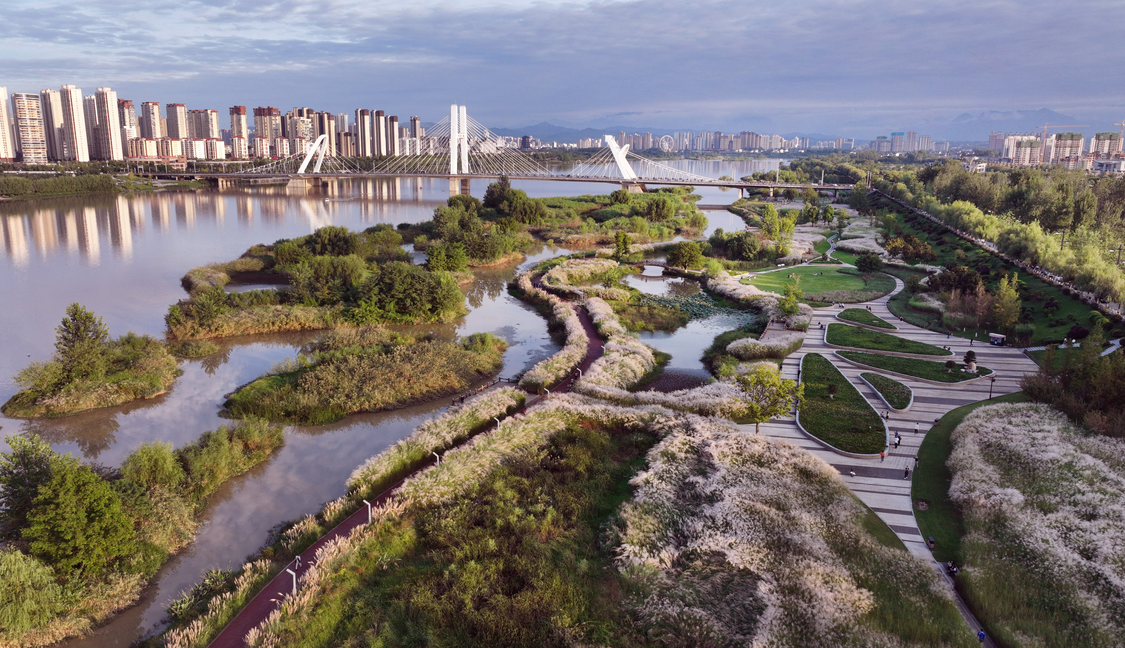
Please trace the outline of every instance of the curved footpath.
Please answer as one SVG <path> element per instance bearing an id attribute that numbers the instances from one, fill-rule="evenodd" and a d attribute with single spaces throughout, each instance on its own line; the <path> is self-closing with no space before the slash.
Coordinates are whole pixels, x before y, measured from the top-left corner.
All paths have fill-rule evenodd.
<path id="1" fill-rule="evenodd" d="M 294 577 L 288 570 L 283 570 L 268 583 L 226 626 L 207 648 L 243 648 L 247 645 L 245 638 L 248 632 L 262 623 L 280 604 L 284 597 L 292 593 Z M 295 560 L 285 567 L 296 573 L 297 577 L 304 573 L 320 548 L 332 539 L 349 534 L 354 529 L 367 523 L 367 507 L 363 506 L 301 553 L 298 567 Z M 604 348 L 595 326 L 584 308 L 572 304 L 588 337 L 587 353 L 578 367 L 584 373 L 603 354 Z M 408 476 L 371 500 L 372 506 L 377 506 L 387 501 Z M 553 393 L 569 392 L 578 372 L 572 373 L 555 387 Z M 526 402 L 522 412 L 550 396 L 532 396 Z M 428 460 L 415 474 L 431 464 Z"/>
<path id="2" fill-rule="evenodd" d="M 929 562 L 945 577 L 945 570 L 933 558 L 914 518 L 910 479 L 905 477 L 907 467 L 912 477 L 919 446 L 934 423 L 950 410 L 989 398 L 990 381 L 986 379 L 964 384 L 939 385 L 895 376 L 914 391 L 914 404 L 907 412 L 892 412 L 888 425 L 891 434 L 897 431 L 901 437 L 900 448 L 889 447 L 885 461 L 852 459 L 835 453 L 805 435 L 790 417 L 761 424 L 761 433 L 776 438 L 782 438 L 817 456 L 837 469 L 853 493 L 882 519 L 913 554 Z M 958 360 L 971 348 L 977 353 L 978 363 L 993 370 L 996 380 L 991 395 L 998 396 L 1020 391 L 1020 379 L 1027 373 L 1035 373 L 1039 367 L 1019 349 L 983 344 L 970 346 L 969 340 L 941 335 L 899 320 L 886 306 L 890 298 L 905 288 L 904 283 L 895 277 L 896 288 L 886 296 L 863 304 L 870 305 L 873 313 L 899 327 L 892 334 L 908 339 L 951 348 Z M 858 376 L 862 372 L 886 373 L 877 369 L 861 368 L 833 356 L 836 349 L 824 343 L 820 328 L 834 322 L 840 307 L 817 308 L 803 347 L 783 361 L 782 377 L 798 379 L 800 360 L 807 353 L 822 353 L 854 385 L 878 413 L 888 411 L 878 394 Z M 981 627 L 954 591 L 955 601 L 967 623 L 975 630 Z M 738 426 L 750 434 L 754 434 L 754 425 Z"/>

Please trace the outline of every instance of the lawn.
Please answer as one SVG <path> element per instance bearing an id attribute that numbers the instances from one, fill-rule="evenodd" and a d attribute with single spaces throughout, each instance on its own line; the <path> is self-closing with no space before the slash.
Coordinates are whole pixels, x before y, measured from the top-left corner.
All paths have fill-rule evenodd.
<path id="1" fill-rule="evenodd" d="M 844 375 L 826 358 L 820 354 L 810 353 L 804 356 L 801 367 L 804 398 L 800 405 L 800 422 L 806 431 L 829 444 L 844 451 L 856 453 L 874 454 L 886 449 L 886 432 L 882 419 Z M 829 385 L 836 385 L 836 394 L 830 394 Z"/>
<path id="2" fill-rule="evenodd" d="M 840 250 L 838 249 L 832 252 L 831 257 L 841 262 L 853 265 L 856 263 L 857 255 L 853 253 Z"/>
<path id="3" fill-rule="evenodd" d="M 864 308 L 850 308 L 842 311 L 837 315 L 839 319 L 890 330 L 895 330 L 898 328 Z"/>
<path id="4" fill-rule="evenodd" d="M 911 404 L 912 398 L 912 390 L 907 386 L 895 380 L 880 374 L 865 372 L 860 374 L 887 402 L 893 409 L 903 410 Z"/>
<path id="5" fill-rule="evenodd" d="M 839 323 L 829 323 L 827 331 L 826 340 L 829 344 L 857 348 L 924 355 L 937 356 L 952 356 L 952 352 L 933 345 L 912 340 L 889 334 Z"/>
<path id="6" fill-rule="evenodd" d="M 977 365 L 977 373 L 971 374 L 962 371 L 960 363 L 951 373 L 944 364 L 940 362 L 875 354 L 863 352 L 845 351 L 836 351 L 840 356 L 869 367 L 891 371 L 923 379 L 948 383 L 957 383 L 992 374 L 992 370 L 982 366 Z"/>
<path id="7" fill-rule="evenodd" d="M 817 256 L 821 256 L 829 250 L 831 246 L 830 242 L 826 239 L 819 242 L 814 245 L 814 250 Z"/>
<path id="8" fill-rule="evenodd" d="M 788 277 L 792 274 L 800 278 L 800 287 L 806 299 L 812 301 L 853 303 L 878 298 L 892 291 L 895 285 L 892 278 L 880 273 L 862 274 L 853 268 L 827 268 L 811 266 L 796 267 L 758 275 L 742 280 L 742 283 L 753 285 L 763 290 L 784 294 L 787 286 L 795 280 Z"/>
<path id="9" fill-rule="evenodd" d="M 1055 347 L 1051 364 L 1052 369 L 1057 370 L 1065 367 L 1068 362 L 1080 353 L 1080 347 Z M 1027 355 L 1040 366 L 1043 366 L 1047 354 L 1046 350 L 1027 351 Z"/>
<path id="10" fill-rule="evenodd" d="M 918 462 L 913 474 L 912 487 L 912 497 L 915 507 L 915 517 L 924 538 L 933 537 L 937 543 L 933 552 L 935 559 L 942 562 L 953 560 L 960 564 L 962 560 L 961 541 L 964 531 L 961 515 L 948 497 L 952 474 L 946 464 L 952 449 L 951 433 L 969 413 L 979 407 L 999 403 L 1020 403 L 1030 401 L 1022 391 L 966 405 L 947 412 L 926 434 L 918 453 Z M 928 505 L 925 510 L 918 510 L 920 500 Z"/>

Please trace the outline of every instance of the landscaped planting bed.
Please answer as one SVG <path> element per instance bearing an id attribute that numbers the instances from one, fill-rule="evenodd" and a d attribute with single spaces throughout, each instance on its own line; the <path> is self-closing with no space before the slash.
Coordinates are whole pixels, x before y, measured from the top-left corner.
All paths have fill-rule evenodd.
<path id="1" fill-rule="evenodd" d="M 804 398 L 800 405 L 799 423 L 808 433 L 843 451 L 861 454 L 874 454 L 886 449 L 886 429 L 879 415 L 840 371 L 826 358 L 819 354 L 811 353 L 804 356 L 801 368 L 804 387 Z M 829 385 L 836 385 L 836 394 L 830 395 Z"/>
<path id="2" fill-rule="evenodd" d="M 857 363 L 877 369 L 881 369 L 933 381 L 949 383 L 957 383 L 975 379 L 993 373 L 991 369 L 978 365 L 976 373 L 966 373 L 960 364 L 951 371 L 947 369 L 944 363 L 924 360 L 851 351 L 836 351 L 837 355 Z"/>
<path id="3" fill-rule="evenodd" d="M 953 451 L 948 463 L 953 473 L 949 496 L 963 510 L 966 533 L 962 544 L 964 567 L 957 584 L 990 634 L 1004 646 L 1080 646 L 1097 648 L 1119 646 L 1125 631 L 1125 449 L 1125 441 L 1092 434 L 1071 424 L 1063 414 L 1046 405 L 1024 404 L 981 408 L 966 418 L 953 434 Z"/>
<path id="4" fill-rule="evenodd" d="M 809 266 L 801 266 L 757 275 L 741 281 L 765 291 L 784 294 L 788 285 L 794 281 L 790 275 L 800 278 L 800 286 L 806 300 L 825 302 L 836 302 L 855 303 L 869 301 L 885 295 L 893 290 L 895 286 L 893 278 L 880 273 L 864 274 L 853 268 L 828 268 Z"/>
<path id="5" fill-rule="evenodd" d="M 842 311 L 836 316 L 840 319 L 880 328 L 891 330 L 895 330 L 898 328 L 882 319 L 866 309 L 856 308 L 850 308 Z"/>
<path id="6" fill-rule="evenodd" d="M 865 349 L 922 355 L 941 356 L 952 356 L 952 352 L 933 345 L 908 339 L 885 333 L 839 323 L 829 323 L 827 331 L 826 342 L 833 345 Z"/>
<path id="7" fill-rule="evenodd" d="M 893 409 L 904 410 L 912 404 L 912 390 L 907 386 L 890 378 L 876 373 L 865 372 L 860 374 L 882 397 Z"/>

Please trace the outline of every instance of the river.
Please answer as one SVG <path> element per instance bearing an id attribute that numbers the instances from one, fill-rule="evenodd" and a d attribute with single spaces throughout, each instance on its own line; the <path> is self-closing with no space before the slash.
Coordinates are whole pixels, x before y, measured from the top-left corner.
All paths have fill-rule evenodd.
<path id="1" fill-rule="evenodd" d="M 19 390 L 11 378 L 29 362 L 47 360 L 53 352 L 54 331 L 68 304 L 78 301 L 102 317 L 114 337 L 129 331 L 161 337 L 166 307 L 185 296 L 179 280 L 190 267 L 234 259 L 252 245 L 303 235 L 330 223 L 360 230 L 379 223 L 412 223 L 427 220 L 449 195 L 446 179 L 346 180 L 334 194 L 293 194 L 277 186 L 132 195 L 97 195 L 0 202 L 0 403 Z M 161 627 L 166 605 L 211 568 L 236 568 L 264 542 L 271 526 L 318 511 L 321 504 L 345 493 L 344 481 L 356 466 L 402 437 L 447 402 L 443 400 L 389 412 L 350 416 L 334 425 L 286 428 L 286 445 L 268 461 L 222 487 L 205 510 L 195 541 L 160 570 L 138 603 L 89 636 L 66 643 L 86 647 L 125 646 Z M 0 420 L 0 434 L 36 432 L 58 451 L 109 466 L 117 466 L 126 455 L 145 441 L 164 440 L 178 447 L 227 421 L 217 416 L 226 394 L 288 357 L 318 333 L 237 337 L 223 342 L 221 353 L 204 359 L 180 361 L 183 372 L 169 393 L 154 399 L 48 421 Z M 443 338 L 490 331 L 509 342 L 501 375 L 512 376 L 557 350 L 546 334 L 546 322 L 530 308 L 508 295 L 505 287 L 517 268 L 476 272 L 477 278 L 466 290 L 470 313 L 456 322 L 429 328 Z M 706 176 L 740 175 L 777 168 L 778 159 L 741 162 L 675 161 L 669 164 Z M 525 181 L 512 184 L 534 197 L 609 193 L 613 184 Z M 701 188 L 702 204 L 730 204 L 738 192 Z M 711 212 L 709 229 L 739 227 L 740 222 L 727 212 Z M 545 246 L 529 256 L 523 266 L 569 251 Z M 482 197 L 488 181 L 472 181 L 471 195 Z"/>

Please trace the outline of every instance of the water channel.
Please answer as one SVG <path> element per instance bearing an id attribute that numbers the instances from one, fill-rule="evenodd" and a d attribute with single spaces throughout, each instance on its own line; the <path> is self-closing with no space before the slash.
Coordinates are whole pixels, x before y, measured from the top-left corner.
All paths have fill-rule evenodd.
<path id="1" fill-rule="evenodd" d="M 100 195 L 0 202 L 0 403 L 19 390 L 11 378 L 29 362 L 48 359 L 53 351 L 54 331 L 67 305 L 78 301 L 102 317 L 114 337 L 129 331 L 161 337 L 166 307 L 185 296 L 179 279 L 191 267 L 233 259 L 254 244 L 303 235 L 330 223 L 359 230 L 380 223 L 422 222 L 449 197 L 447 180 L 391 179 L 342 182 L 334 194 L 290 194 L 282 187 L 254 187 L 223 191 L 172 192 L 130 196 Z M 211 568 L 236 568 L 263 543 L 274 524 L 318 511 L 322 503 L 344 494 L 344 481 L 357 465 L 396 441 L 447 403 L 442 400 L 394 411 L 350 416 L 334 425 L 286 428 L 286 445 L 268 461 L 222 487 L 206 510 L 195 541 L 162 568 L 137 603 L 88 637 L 66 642 L 75 647 L 126 646 L 161 626 L 167 604 Z M 265 372 L 318 334 L 314 332 L 242 337 L 223 341 L 221 354 L 181 362 L 182 373 L 169 393 L 155 399 L 48 421 L 0 420 L 0 435 L 37 432 L 58 451 L 109 466 L 117 466 L 126 455 L 145 441 L 162 440 L 180 446 L 227 421 L 217 416 L 227 392 Z M 428 328 L 444 338 L 486 330 L 509 341 L 501 376 L 515 375 L 558 349 L 547 336 L 545 320 L 505 291 L 517 267 L 476 272 L 476 280 L 466 289 L 469 314 L 457 322 Z M 778 159 L 741 162 L 679 161 L 669 163 L 702 175 L 735 177 L 777 168 Z M 542 181 L 512 183 L 534 197 L 609 193 L 613 185 Z M 662 347 L 659 335 L 645 341 L 700 369 L 698 349 Z M 738 192 L 701 188 L 702 204 L 730 204 Z M 709 230 L 742 226 L 727 212 L 709 212 Z M 523 266 L 570 251 L 545 246 L 529 255 Z M 482 197 L 488 181 L 472 181 L 471 194 Z"/>

